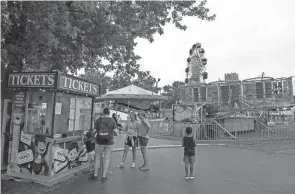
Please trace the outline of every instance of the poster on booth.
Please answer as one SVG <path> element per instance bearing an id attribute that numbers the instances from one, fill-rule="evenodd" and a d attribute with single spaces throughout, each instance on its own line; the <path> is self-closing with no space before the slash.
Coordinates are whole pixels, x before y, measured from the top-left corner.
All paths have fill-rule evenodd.
<path id="1" fill-rule="evenodd" d="M 14 103 L 14 107 L 12 112 L 11 127 L 12 134 L 11 153 L 11 157 L 10 164 L 8 168 L 13 171 L 19 172 L 19 168 L 17 166 L 17 155 L 19 147 L 20 132 L 24 126 L 24 122 L 25 104 L 25 100 L 26 100 L 24 91 L 23 93 L 22 91 L 19 92 L 15 92 L 14 95 L 13 99 Z"/>
<path id="2" fill-rule="evenodd" d="M 23 151 L 16 154 L 17 162 L 18 165 L 24 164 L 30 162 L 34 160 L 33 154 L 32 150 L 25 150 L 27 151 Z"/>
<path id="3" fill-rule="evenodd" d="M 28 134 L 26 134 L 23 132 L 21 132 L 21 142 L 22 142 L 29 146 L 31 145 L 31 142 L 32 136 Z"/>
<path id="4" fill-rule="evenodd" d="M 53 158 L 54 160 L 52 166 L 53 164 L 53 169 L 52 173 L 56 174 L 57 173 L 61 173 L 65 172 L 70 169 L 74 168 L 83 164 L 83 163 L 87 163 L 88 159 L 88 156 L 87 151 L 85 147 L 82 143 L 81 141 L 77 142 L 70 142 L 66 144 L 66 148 L 61 148 L 61 145 L 56 145 L 56 146 L 53 150 Z"/>
<path id="5" fill-rule="evenodd" d="M 54 155 L 54 160 L 60 161 L 64 162 L 66 159 L 66 158 L 64 154 L 65 150 L 61 148 L 56 148 Z"/>

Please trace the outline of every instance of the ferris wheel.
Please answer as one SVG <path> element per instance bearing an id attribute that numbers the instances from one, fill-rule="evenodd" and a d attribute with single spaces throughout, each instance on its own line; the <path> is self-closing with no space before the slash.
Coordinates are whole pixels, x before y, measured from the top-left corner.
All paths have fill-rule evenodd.
<path id="1" fill-rule="evenodd" d="M 189 52 L 189 56 L 187 59 L 187 67 L 185 70 L 186 74 L 186 78 L 185 82 L 186 84 L 191 83 L 195 83 L 193 82 L 200 83 L 205 83 L 205 82 L 208 77 L 208 73 L 206 72 L 207 58 L 204 57 L 205 52 L 204 48 L 201 47 L 201 43 L 197 43 L 193 45 Z"/>

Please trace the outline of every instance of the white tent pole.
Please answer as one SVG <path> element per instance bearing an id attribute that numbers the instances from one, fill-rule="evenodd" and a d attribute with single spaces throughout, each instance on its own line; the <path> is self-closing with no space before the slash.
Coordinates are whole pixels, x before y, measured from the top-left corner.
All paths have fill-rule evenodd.
<path id="1" fill-rule="evenodd" d="M 117 114 L 117 100 L 114 102 L 116 102 L 115 106 L 116 110 L 116 116 Z"/>

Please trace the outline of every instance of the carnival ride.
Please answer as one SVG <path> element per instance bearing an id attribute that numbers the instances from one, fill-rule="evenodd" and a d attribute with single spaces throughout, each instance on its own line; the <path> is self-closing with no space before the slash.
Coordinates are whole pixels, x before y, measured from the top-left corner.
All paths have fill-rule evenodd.
<path id="1" fill-rule="evenodd" d="M 173 105 L 173 120 L 176 122 L 188 122 L 204 124 L 213 123 L 219 126 L 227 133 L 231 136 L 234 136 L 222 124 L 221 119 L 235 121 L 239 119 L 249 120 L 253 123 L 259 123 L 265 130 L 272 130 L 266 125 L 269 118 L 269 112 L 275 110 L 281 111 L 284 108 L 290 109 L 294 103 L 293 94 L 292 77 L 288 77 L 278 78 L 268 77 L 263 73 L 256 77 L 244 80 L 240 80 L 238 74 L 234 73 L 226 74 L 224 80 L 220 80 L 209 83 L 205 83 L 208 76 L 206 70 L 207 60 L 204 56 L 205 50 L 202 48 L 200 43 L 195 43 L 189 51 L 190 56 L 187 61 L 185 86 L 180 88 L 180 103 Z M 244 127 L 236 127 L 230 130 L 235 132 L 248 130 Z"/>

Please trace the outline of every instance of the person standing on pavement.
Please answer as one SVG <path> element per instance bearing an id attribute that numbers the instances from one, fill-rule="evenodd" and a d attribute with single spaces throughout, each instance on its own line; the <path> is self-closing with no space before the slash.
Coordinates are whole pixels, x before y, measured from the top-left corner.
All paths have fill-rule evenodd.
<path id="1" fill-rule="evenodd" d="M 92 134 L 92 131 L 88 131 L 86 134 L 86 136 L 84 140 L 84 144 L 85 144 L 88 156 L 89 169 L 89 173 L 93 173 L 94 171 L 95 152 L 95 141 Z"/>
<path id="2" fill-rule="evenodd" d="M 114 141 L 114 133 L 118 133 L 114 119 L 110 117 L 110 111 L 108 108 L 104 108 L 102 116 L 96 120 L 94 127 L 95 128 L 97 133 L 96 137 L 95 152 L 95 165 L 94 172 L 92 178 L 93 180 L 97 179 L 98 173 L 99 167 L 100 169 L 101 154 L 104 154 L 104 166 L 102 167 L 103 171 L 102 178 L 102 182 L 105 182 L 107 179 L 107 175 L 109 168 L 111 153 L 113 147 Z"/>
<path id="3" fill-rule="evenodd" d="M 142 113 L 138 115 L 139 121 L 139 130 L 138 135 L 139 145 L 141 148 L 141 152 L 143 156 L 143 160 L 144 162 L 143 166 L 139 167 L 139 170 L 143 171 L 147 171 L 149 170 L 148 163 L 147 150 L 147 146 L 149 139 L 149 134 L 151 127 L 150 123 L 147 121 L 145 113 Z"/>
<path id="4" fill-rule="evenodd" d="M 184 147 L 184 156 L 183 160 L 185 164 L 185 178 L 186 180 L 190 179 L 194 179 L 194 172 L 195 154 L 195 150 L 196 144 L 195 140 L 193 136 L 192 129 L 191 127 L 187 127 L 185 133 L 186 131 L 186 135 L 183 138 L 182 143 L 182 147 Z M 190 169 L 190 176 L 188 175 L 189 173 L 189 167 Z"/>
<path id="5" fill-rule="evenodd" d="M 124 166 L 129 149 L 129 147 L 132 147 L 132 163 L 131 167 L 134 168 L 135 168 L 136 153 L 136 147 L 138 147 L 138 136 L 137 138 L 138 133 L 139 123 L 137 117 L 137 115 L 133 112 L 131 112 L 130 115 L 130 119 L 125 126 L 126 138 L 125 142 L 124 151 L 122 159 L 122 161 L 117 168 L 122 168 L 126 167 Z"/>

